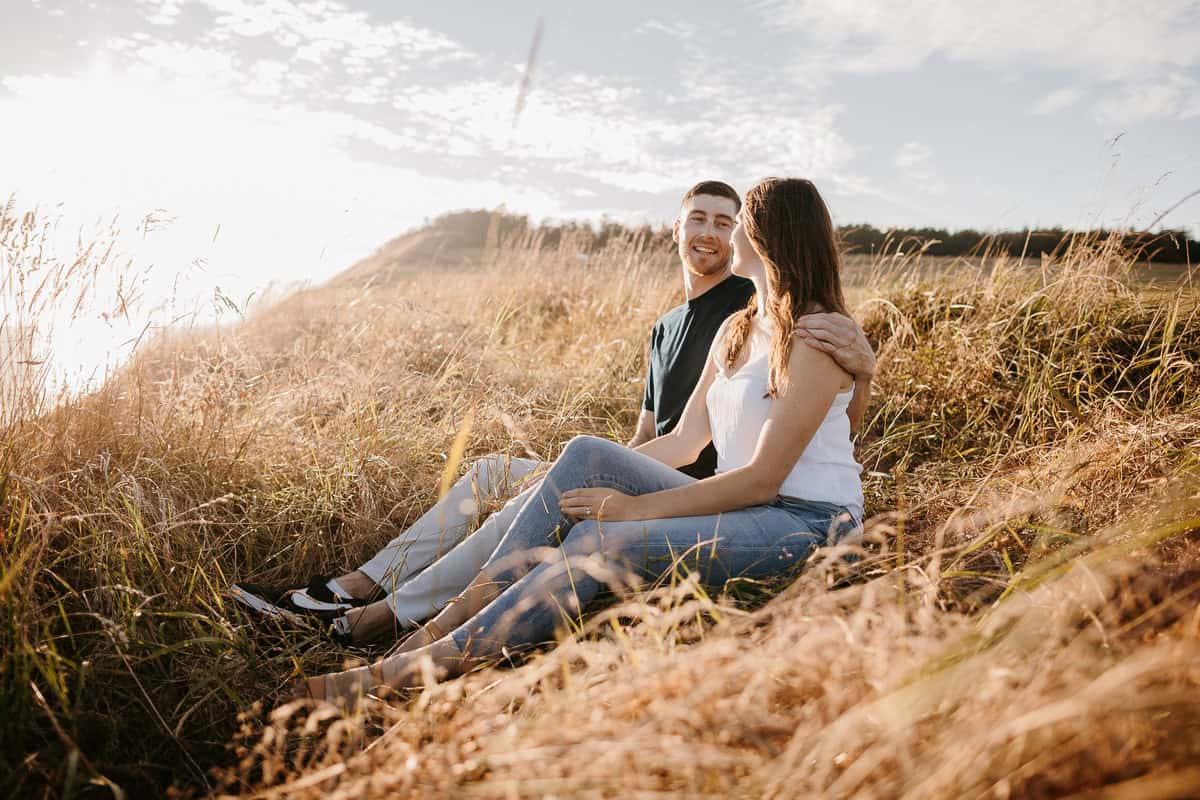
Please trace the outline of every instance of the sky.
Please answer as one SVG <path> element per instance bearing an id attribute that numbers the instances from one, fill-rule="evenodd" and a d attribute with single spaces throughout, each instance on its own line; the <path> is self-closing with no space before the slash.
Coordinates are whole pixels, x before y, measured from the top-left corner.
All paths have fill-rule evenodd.
<path id="1" fill-rule="evenodd" d="M 1200 184 L 1200 0 L 906 0 L 706 0 L 602 3 L 231 0 L 4 0 L 0 38 L 0 196 L 55 217 L 73 235 L 117 214 L 130 256 L 150 271 L 148 297 L 184 283 L 198 297 L 216 291 L 241 299 L 268 282 L 323 281 L 398 234 L 448 209 L 504 206 L 537 219 L 611 217 L 625 221 L 669 222 L 686 187 L 701 179 L 724 179 L 742 191 L 769 174 L 814 179 L 839 224 L 995 229 L 1029 226 L 1143 226 Z M 1200 234 L 1199 197 L 1173 211 L 1162 223 Z M 531 73 L 525 67 L 540 20 L 542 33 Z"/>

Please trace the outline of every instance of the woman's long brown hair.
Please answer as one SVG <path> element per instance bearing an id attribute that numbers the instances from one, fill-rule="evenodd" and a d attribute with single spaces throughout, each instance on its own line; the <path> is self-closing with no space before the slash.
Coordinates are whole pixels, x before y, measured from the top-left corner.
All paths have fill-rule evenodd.
<path id="1" fill-rule="evenodd" d="M 840 260 L 831 218 L 826 205 L 811 181 L 794 178 L 766 178 L 747 193 L 741 216 L 741 223 L 750 242 L 765 266 L 769 293 L 764 305 L 767 318 L 775 324 L 775 338 L 771 347 L 767 396 L 774 398 L 787 390 L 787 367 L 792 350 L 796 320 L 800 315 L 821 311 L 846 313 L 840 278 Z M 749 335 L 758 304 L 753 299 L 749 307 L 731 317 L 723 345 L 723 360 L 729 370 L 736 364 Z"/>

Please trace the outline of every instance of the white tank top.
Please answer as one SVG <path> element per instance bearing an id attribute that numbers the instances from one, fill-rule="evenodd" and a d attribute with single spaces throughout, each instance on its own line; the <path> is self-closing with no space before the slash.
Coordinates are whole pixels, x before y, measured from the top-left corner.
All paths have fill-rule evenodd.
<path id="1" fill-rule="evenodd" d="M 759 323 L 748 339 L 749 352 L 741 368 L 728 375 L 725 364 L 718 364 L 717 374 L 707 393 L 706 400 L 714 446 L 718 455 L 717 474 L 747 465 L 753 457 L 761 431 L 774 400 L 767 396 L 771 339 L 769 324 Z M 810 441 L 780 487 L 778 494 L 805 500 L 832 503 L 849 509 L 859 523 L 862 519 L 863 499 L 860 479 L 861 467 L 854 459 L 847 408 L 853 393 L 852 389 L 837 394 L 831 407 Z M 794 380 L 790 390 L 798 388 Z"/>

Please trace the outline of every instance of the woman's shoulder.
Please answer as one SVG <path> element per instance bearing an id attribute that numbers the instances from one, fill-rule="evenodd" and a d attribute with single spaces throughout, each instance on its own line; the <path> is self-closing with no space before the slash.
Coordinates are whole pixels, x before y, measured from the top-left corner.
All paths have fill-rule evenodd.
<path id="1" fill-rule="evenodd" d="M 841 391 L 848 383 L 853 385 L 853 376 L 844 369 L 831 354 L 809 344 L 806 340 L 797 335 L 793 337 L 788 367 L 791 376 L 804 375 L 807 382 L 819 376 L 836 383 Z"/>

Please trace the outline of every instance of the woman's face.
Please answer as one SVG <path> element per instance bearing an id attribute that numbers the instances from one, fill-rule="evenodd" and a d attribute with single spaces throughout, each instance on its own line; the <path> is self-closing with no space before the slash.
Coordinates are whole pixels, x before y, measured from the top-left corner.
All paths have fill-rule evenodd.
<path id="1" fill-rule="evenodd" d="M 747 278 L 765 278 L 765 268 L 759 256 L 752 246 L 742 223 L 743 211 L 738 214 L 737 221 L 731 237 L 732 252 L 731 261 L 731 272 L 736 275 Z"/>

